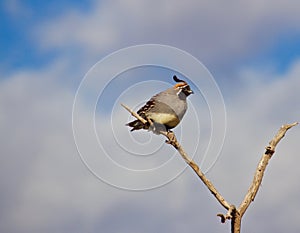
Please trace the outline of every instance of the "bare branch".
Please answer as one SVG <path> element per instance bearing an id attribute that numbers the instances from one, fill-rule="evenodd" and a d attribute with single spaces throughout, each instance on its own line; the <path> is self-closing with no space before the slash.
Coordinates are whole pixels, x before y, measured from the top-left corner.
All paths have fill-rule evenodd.
<path id="1" fill-rule="evenodd" d="M 282 126 L 266 148 L 266 150 L 261 159 L 256 169 L 256 171 L 251 185 L 248 191 L 238 209 L 238 213 L 239 212 L 242 217 L 243 215 L 251 203 L 254 200 L 262 181 L 264 173 L 268 164 L 268 163 L 275 151 L 275 148 L 281 139 L 284 137 L 287 130 L 294 126 L 295 126 L 299 123 L 297 122 L 296 122 L 292 124 L 287 124 Z"/>
<path id="2" fill-rule="evenodd" d="M 131 113 L 131 115 L 138 119 L 139 120 L 144 124 L 148 123 L 147 122 L 147 120 L 146 120 L 139 115 L 133 111 L 127 106 L 123 104 L 121 104 L 127 111 Z"/>
<path id="3" fill-rule="evenodd" d="M 226 201 L 224 197 L 220 194 L 211 182 L 212 181 L 208 180 L 197 164 L 190 158 L 179 143 L 174 133 L 170 131 L 169 132 L 163 131 L 159 131 L 158 133 L 163 135 L 167 137 L 167 139 L 166 143 L 171 145 L 179 152 L 182 157 L 186 162 L 194 171 L 206 186 L 209 190 L 215 197 L 223 207 L 229 210 L 231 205 Z M 144 124 L 148 122 L 151 126 L 152 122 L 149 120 L 147 121 L 139 116 L 137 113 L 133 112 L 130 108 L 123 104 L 122 105 L 126 110 L 130 112 L 132 116 L 133 116 L 144 123 Z M 153 133 L 157 133 L 156 131 Z"/>
<path id="4" fill-rule="evenodd" d="M 166 132 L 162 133 L 160 133 L 164 135 L 169 139 L 165 142 L 169 144 L 170 144 L 179 152 L 182 157 L 186 162 L 194 171 L 201 180 L 215 197 L 222 206 L 228 210 L 229 210 L 231 205 L 226 201 L 224 197 L 220 194 L 211 182 L 204 174 L 199 167 L 187 154 L 177 140 L 175 135 L 173 132 L 169 132 L 165 133 Z"/>
<path id="5" fill-rule="evenodd" d="M 287 124 L 282 126 L 281 127 L 277 133 L 274 137 L 269 143 L 269 147 L 266 147 L 272 150 L 273 151 L 275 151 L 275 148 L 279 142 L 285 135 L 286 131 L 293 127 L 299 124 L 298 122 L 295 122 L 291 124 Z"/>
<path id="6" fill-rule="evenodd" d="M 217 190 L 211 182 L 206 177 L 199 167 L 188 155 L 183 148 L 179 143 L 174 133 L 170 131 L 157 131 L 154 127 L 150 127 L 153 133 L 161 134 L 167 137 L 166 143 L 172 145 L 180 154 L 185 161 L 194 171 L 201 180 L 218 201 L 224 208 L 228 210 L 226 214 L 217 214 L 221 219 L 222 224 L 227 220 L 231 220 L 231 233 L 239 233 L 241 228 L 241 221 L 244 214 L 247 209 L 255 197 L 261 184 L 263 177 L 265 171 L 269 161 L 275 152 L 275 148 L 280 141 L 285 135 L 288 129 L 299 124 L 296 122 L 292 124 L 287 124 L 282 126 L 266 148 L 266 150 L 261 159 L 258 165 L 251 185 L 248 191 L 238 209 L 233 205 L 229 204 L 221 194 Z M 139 120 L 144 124 L 149 123 L 150 126 L 153 126 L 153 122 L 149 119 L 146 120 L 133 111 L 128 107 L 122 103 L 122 105 L 125 109 L 130 112 L 132 116 L 133 116 Z"/>

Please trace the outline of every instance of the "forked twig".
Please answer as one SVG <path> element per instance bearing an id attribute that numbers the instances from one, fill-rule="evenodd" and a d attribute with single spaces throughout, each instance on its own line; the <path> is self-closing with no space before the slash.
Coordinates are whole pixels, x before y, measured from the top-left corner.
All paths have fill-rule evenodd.
<path id="1" fill-rule="evenodd" d="M 298 122 L 291 124 L 287 124 L 282 126 L 266 148 L 266 150 L 261 159 L 256 169 L 252 183 L 249 188 L 242 202 L 238 208 L 233 205 L 228 203 L 223 196 L 219 193 L 210 180 L 208 180 L 197 164 L 190 158 L 183 148 L 179 143 L 175 135 L 172 131 L 165 131 L 153 132 L 156 133 L 161 134 L 167 137 L 166 143 L 172 145 L 180 154 L 185 161 L 190 166 L 205 185 L 223 207 L 228 210 L 226 214 L 216 214 L 221 218 L 221 222 L 224 223 L 227 219 L 231 221 L 231 232 L 235 233 L 239 233 L 241 228 L 241 220 L 245 212 L 249 206 L 254 200 L 262 181 L 263 177 L 265 171 L 269 161 L 275 152 L 275 148 L 281 139 L 284 137 L 287 130 L 298 124 Z M 125 109 L 130 112 L 132 116 L 133 116 L 139 120 L 144 124 L 149 123 L 150 125 L 154 124 L 149 120 L 146 120 L 133 111 L 128 107 L 122 103 L 122 105 Z"/>

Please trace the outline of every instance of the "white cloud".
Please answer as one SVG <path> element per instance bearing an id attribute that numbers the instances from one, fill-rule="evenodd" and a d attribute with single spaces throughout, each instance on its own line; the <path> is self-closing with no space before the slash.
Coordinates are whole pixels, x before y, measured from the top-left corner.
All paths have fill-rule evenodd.
<path id="1" fill-rule="evenodd" d="M 211 1 L 190 1 L 182 3 L 170 3 L 166 1 L 133 1 L 110 1 L 97 3 L 89 12 L 72 11 L 58 18 L 40 24 L 35 32 L 39 44 L 45 49 L 60 48 L 80 48 L 85 52 L 87 57 L 97 57 L 125 46 L 146 43 L 159 43 L 171 45 L 191 52 L 207 64 L 233 64 L 241 59 L 254 54 L 258 54 L 263 50 L 268 49 L 278 41 L 280 35 L 287 33 L 295 34 L 300 32 L 299 23 L 300 17 L 298 13 L 299 3 L 295 1 L 283 1 L 279 0 L 267 2 L 254 1 L 244 2 L 235 1 L 230 4 Z"/>
<path id="2" fill-rule="evenodd" d="M 2 6 L 6 13 L 14 19 L 23 18 L 27 16 L 31 15 L 31 12 L 32 13 L 30 9 L 26 7 L 25 6 L 22 1 L 16 0 L 5 0 L 7 1 L 3 1 L 3 6 Z"/>
<path id="3" fill-rule="evenodd" d="M 239 94 L 227 104 L 228 115 L 228 124 L 227 139 L 223 150 L 223 154 L 212 172 L 218 187 L 220 186 L 225 195 L 231 197 L 235 203 L 239 203 L 242 199 L 250 184 L 257 164 L 268 143 L 282 124 L 299 121 L 300 114 L 298 106 L 299 96 L 297 89 L 299 87 L 300 61 L 291 66 L 288 72 L 277 78 L 260 81 L 255 79 L 263 75 L 256 71 L 250 72 L 253 79 L 240 88 Z M 250 208 L 246 218 L 244 221 L 243 227 L 254 230 L 264 226 L 265 231 L 282 232 L 287 227 L 291 227 L 291 231 L 298 231 L 299 227 L 295 218 L 282 218 L 282 215 L 288 214 L 292 216 L 297 215 L 297 207 L 299 203 L 294 195 L 289 194 L 294 193 L 299 194 L 300 190 L 295 185 L 300 174 L 296 166 L 291 164 L 299 164 L 299 158 L 295 156 L 299 134 L 299 125 L 289 131 L 278 146 L 275 154 L 271 160 L 266 172 L 262 185 L 255 201 Z M 263 217 L 264 221 L 258 222 L 258 216 Z M 270 71 L 269 75 L 278 76 Z M 221 173 L 223 178 L 219 179 Z M 281 213 L 284 209 L 285 214 Z M 252 80 L 256 80 L 253 84 Z"/>
<path id="4" fill-rule="evenodd" d="M 198 230 L 220 232 L 224 230 L 215 214 L 223 210 L 210 195 L 190 169 L 173 182 L 161 188 L 147 192 L 128 192 L 116 189 L 101 182 L 91 175 L 80 160 L 74 144 L 71 126 L 71 115 L 74 93 L 66 84 L 62 85 L 60 77 L 74 77 L 74 71 L 66 61 L 73 58 L 67 57 L 63 62 L 60 58 L 55 64 L 37 71 L 21 71 L 1 81 L 0 92 L 1 161 L 0 178 L 1 190 L 0 232 L 39 232 L 47 230 L 64 231 L 98 231 L 113 232 L 117 229 L 123 232 L 141 231 L 146 232 L 178 232 Z M 138 43 L 165 43 L 191 51 L 199 57 L 214 62 L 233 61 L 265 46 L 275 37 L 287 28 L 298 32 L 299 13 L 296 1 L 283 2 L 277 1 L 268 4 L 257 1 L 245 3 L 235 2 L 231 6 L 212 2 L 184 2 L 169 5 L 166 1 L 155 2 L 135 1 L 112 1 L 98 4 L 88 13 L 83 13 L 73 10 L 59 18 L 41 23 L 34 33 L 37 38 L 38 45 L 44 49 L 80 48 L 86 51 L 84 59 L 92 59 L 117 48 Z M 208 175 L 228 200 L 238 204 L 247 189 L 260 156 L 268 142 L 281 124 L 299 120 L 300 113 L 298 109 L 300 64 L 296 62 L 287 72 L 281 76 L 271 72 L 262 74 L 255 70 L 244 70 L 239 74 L 245 82 L 235 90 L 226 103 L 228 114 L 227 137 L 222 154 L 216 165 Z M 298 197 L 300 191 L 297 187 L 299 172 L 296 152 L 299 136 L 298 127 L 290 130 L 279 146 L 267 170 L 266 176 L 256 200 L 250 208 L 243 225 L 244 230 L 263 229 L 281 232 L 286 231 L 295 232 L 299 231 L 299 224 L 296 217 L 282 219 L 283 215 L 298 216 Z M 83 115 L 83 127 L 87 124 L 86 111 L 84 104 L 78 113 Z M 195 129 L 193 125 L 188 125 L 192 117 L 186 116 L 183 129 Z M 185 138 L 182 145 L 189 151 L 192 142 Z M 87 144 L 93 140 L 93 135 L 83 134 Z M 117 112 L 116 121 L 125 116 L 127 121 L 126 113 Z M 261 80 L 262 75 L 273 75 L 275 79 Z M 107 170 L 114 180 L 118 178 L 116 172 Z M 125 127 L 121 134 L 128 136 Z M 261 216 L 264 221 L 258 221 L 257 216 Z M 274 211 L 274 202 L 279 211 Z M 178 163 L 184 162 L 178 157 Z M 165 146 L 167 151 L 173 150 Z"/>
<path id="5" fill-rule="evenodd" d="M 1 153 L 2 157 L 1 182 L 3 189 L 3 197 L 0 202 L 7 203 L 2 210 L 1 229 L 12 232 L 22 232 L 26 231 L 37 232 L 46 227 L 63 227 L 67 221 L 74 221 L 73 217 L 78 218 L 82 215 L 88 216 L 99 210 L 93 208 L 94 202 L 84 202 L 89 198 L 96 200 L 92 195 L 103 196 L 97 203 L 104 208 L 105 204 L 105 198 L 101 193 L 101 189 L 94 187 L 99 182 L 87 173 L 78 156 L 73 140 L 71 126 L 71 113 L 73 97 L 73 93 L 61 86 L 52 77 L 57 75 L 58 66 L 38 72 L 21 72 L 1 82 L 1 112 L 5 113 L 1 120 Z M 86 207 L 81 213 L 80 205 Z M 77 190 L 84 190 L 77 195 Z M 74 216 L 70 215 L 74 210 Z"/>
<path id="6" fill-rule="evenodd" d="M 167 231 L 181 229 L 185 225 L 190 232 L 199 227 L 204 230 L 225 231 L 215 215 L 222 210 L 190 169 L 173 182 L 162 188 L 146 192 L 127 192 L 113 188 L 99 181 L 89 173 L 80 160 L 75 147 L 71 127 L 71 111 L 74 93 L 60 85 L 58 81 L 51 78 L 56 71 L 56 65 L 51 68 L 35 72 L 21 72 L 1 82 L 0 107 L 5 114 L 1 119 L 1 132 L 5 132 L 5 137 L 1 141 L 2 166 L 0 180 L 3 188 L 1 202 L 5 203 L 1 211 L 1 230 L 13 232 L 39 232 L 43 229 L 56 229 L 60 231 L 74 227 L 82 231 L 104 230 L 111 232 L 121 226 L 125 231 L 142 229 L 146 219 L 152 218 L 152 223 L 146 226 L 145 232 L 151 232 L 163 229 Z M 299 84 L 300 64 L 296 63 L 288 72 L 276 80 L 248 86 L 241 86 L 242 90 L 230 103 L 226 103 L 229 115 L 227 138 L 222 154 L 217 164 L 208 175 L 228 200 L 238 203 L 247 189 L 259 158 L 265 146 L 281 124 L 299 120 L 299 111 L 297 103 L 299 96 L 297 88 Z M 299 158 L 295 155 L 300 131 L 296 128 L 290 130 L 280 144 L 268 168 L 263 184 L 256 200 L 251 207 L 243 226 L 245 230 L 263 227 L 268 231 L 275 225 L 278 230 L 299 231 L 297 218 L 281 219 L 283 213 L 297 216 L 298 197 L 300 191 L 297 187 L 299 172 L 297 168 Z M 275 202 L 280 212 L 272 211 L 272 216 L 266 216 Z M 191 142 L 186 138 L 183 142 L 184 147 L 190 150 Z M 264 222 L 258 223 L 256 217 L 265 214 Z M 87 144 L 92 140 L 93 136 L 89 134 L 85 136 Z M 81 115 L 90 114 L 82 108 Z M 113 176 L 117 176 L 118 172 L 108 171 Z M 260 76 L 258 72 L 250 72 L 255 76 Z M 192 127 L 185 121 L 184 127 Z M 178 163 L 184 162 L 178 157 Z M 167 151 L 173 150 L 165 146 Z M 135 221 L 134 227 L 130 222 Z M 186 121 L 191 121 L 187 116 Z"/>

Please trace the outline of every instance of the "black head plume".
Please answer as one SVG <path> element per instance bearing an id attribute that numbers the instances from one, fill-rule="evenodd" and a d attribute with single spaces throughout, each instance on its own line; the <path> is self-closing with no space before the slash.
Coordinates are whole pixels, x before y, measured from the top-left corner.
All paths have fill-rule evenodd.
<path id="1" fill-rule="evenodd" d="M 182 82 L 187 83 L 185 81 L 181 80 L 175 75 L 174 74 L 173 79 L 175 82 Z"/>

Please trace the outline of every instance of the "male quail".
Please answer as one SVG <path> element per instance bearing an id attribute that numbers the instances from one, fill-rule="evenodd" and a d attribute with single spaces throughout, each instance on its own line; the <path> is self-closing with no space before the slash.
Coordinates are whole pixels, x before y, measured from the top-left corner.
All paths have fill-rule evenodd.
<path id="1" fill-rule="evenodd" d="M 151 120 L 154 126 L 154 131 L 161 130 L 168 131 L 178 125 L 182 119 L 187 109 L 187 104 L 186 97 L 193 93 L 188 84 L 184 81 L 179 79 L 174 74 L 173 79 L 177 83 L 172 87 L 153 96 L 144 106 L 140 108 L 137 112 L 140 116 L 146 120 Z M 132 127 L 131 131 L 143 129 L 149 129 L 150 125 L 149 123 L 143 124 L 140 120 L 135 120 L 125 125 Z"/>

